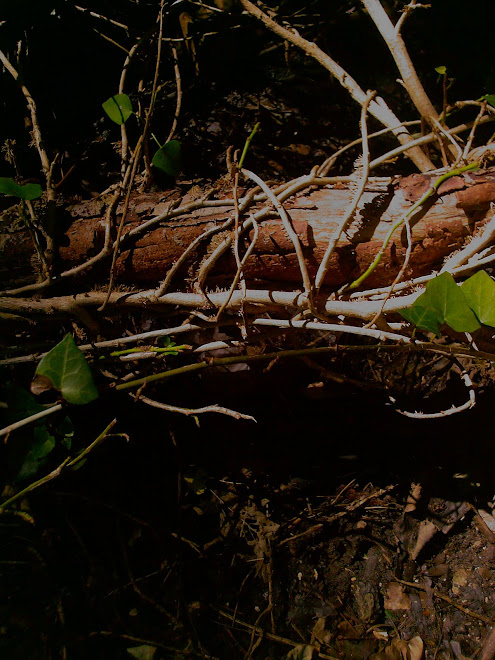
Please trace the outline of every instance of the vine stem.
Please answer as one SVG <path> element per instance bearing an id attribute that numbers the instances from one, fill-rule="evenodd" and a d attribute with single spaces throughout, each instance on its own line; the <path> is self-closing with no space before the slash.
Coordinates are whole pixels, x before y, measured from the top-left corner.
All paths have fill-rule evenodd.
<path id="1" fill-rule="evenodd" d="M 15 502 L 34 490 L 40 487 L 59 476 L 65 468 L 75 466 L 79 463 L 99 444 L 107 437 L 111 430 L 115 425 L 118 420 L 114 419 L 93 442 L 84 449 L 74 458 L 68 457 L 54 470 L 47 475 L 32 483 L 8 499 L 0 505 L 0 513 L 10 506 Z"/>
<path id="2" fill-rule="evenodd" d="M 351 290 L 360 286 L 364 280 L 366 280 L 379 264 L 394 232 L 420 208 L 431 196 L 435 194 L 442 183 L 446 180 L 452 177 L 467 171 L 478 169 L 479 165 L 476 161 L 465 166 L 451 170 L 438 177 L 428 190 L 390 229 L 378 253 L 373 261 L 366 271 L 358 278 L 349 285 L 346 289 Z"/>
<path id="3" fill-rule="evenodd" d="M 243 363 L 248 363 L 271 360 L 287 357 L 299 357 L 318 354 L 336 353 L 340 351 L 353 352 L 358 352 L 378 350 L 397 350 L 429 351 L 444 355 L 454 355 L 487 361 L 495 363 L 495 354 L 452 346 L 445 346 L 439 347 L 436 343 L 426 342 L 414 342 L 408 337 L 405 341 L 392 344 L 379 343 L 374 345 L 336 345 L 281 351 L 256 355 L 239 355 L 221 358 L 215 358 L 158 373 L 116 385 L 115 389 L 119 391 L 144 386 L 150 383 L 159 381 L 176 376 L 203 370 L 210 367 L 222 366 Z"/>

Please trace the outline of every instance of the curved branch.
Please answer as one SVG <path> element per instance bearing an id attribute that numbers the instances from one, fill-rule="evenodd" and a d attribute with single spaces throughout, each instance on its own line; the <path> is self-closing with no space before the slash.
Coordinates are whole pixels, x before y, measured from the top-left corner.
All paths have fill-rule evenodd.
<path id="1" fill-rule="evenodd" d="M 239 0 L 246 11 L 264 23 L 265 26 L 287 41 L 297 46 L 307 54 L 315 59 L 331 73 L 349 93 L 354 100 L 361 106 L 366 102 L 366 94 L 352 77 L 335 61 L 314 43 L 308 41 L 295 32 L 281 26 L 261 10 L 248 0 Z M 412 139 L 407 130 L 400 121 L 390 109 L 382 98 L 377 98 L 369 105 L 369 112 L 385 126 L 392 129 L 392 131 L 402 145 L 409 143 Z M 430 160 L 418 146 L 410 150 L 408 155 L 421 172 L 425 172 L 435 168 Z"/>
<path id="2" fill-rule="evenodd" d="M 361 0 L 383 38 L 393 57 L 399 70 L 405 87 L 411 99 L 419 113 L 431 123 L 433 119 L 438 121 L 439 115 L 427 95 L 420 81 L 402 38 L 385 11 L 379 0 Z"/>

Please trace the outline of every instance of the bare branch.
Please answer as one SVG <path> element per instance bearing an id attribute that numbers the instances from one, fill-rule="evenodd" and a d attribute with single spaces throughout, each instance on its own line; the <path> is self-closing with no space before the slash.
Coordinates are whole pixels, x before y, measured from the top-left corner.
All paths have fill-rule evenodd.
<path id="1" fill-rule="evenodd" d="M 352 77 L 338 64 L 315 44 L 304 39 L 296 32 L 281 26 L 251 2 L 247 0 L 239 0 L 245 10 L 261 21 L 270 29 L 284 39 L 300 48 L 307 54 L 315 59 L 331 73 L 350 94 L 357 103 L 362 106 L 366 100 L 366 94 Z M 400 121 L 390 109 L 382 98 L 378 98 L 370 103 L 369 112 L 385 126 L 390 128 L 401 144 L 405 145 L 412 140 L 407 130 Z M 408 155 L 422 173 L 435 168 L 430 160 L 420 148 L 414 147 Z"/>

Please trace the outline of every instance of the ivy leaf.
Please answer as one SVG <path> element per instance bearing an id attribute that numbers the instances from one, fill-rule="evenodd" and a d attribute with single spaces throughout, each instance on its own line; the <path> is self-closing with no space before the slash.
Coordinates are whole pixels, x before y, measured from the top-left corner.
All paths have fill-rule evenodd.
<path id="1" fill-rule="evenodd" d="M 441 321 L 446 323 L 454 330 L 460 332 L 472 332 L 478 329 L 480 325 L 473 312 L 466 302 L 466 299 L 461 289 L 449 273 L 443 273 L 428 283 L 425 293 L 429 296 L 433 308 L 443 317 Z"/>
<path id="2" fill-rule="evenodd" d="M 179 141 L 175 140 L 171 140 L 159 148 L 152 160 L 152 164 L 160 170 L 171 176 L 177 176 L 180 172 L 182 168 L 182 160 L 181 145 Z"/>
<path id="3" fill-rule="evenodd" d="M 135 658 L 139 660 L 153 660 L 156 654 L 157 648 L 153 646 L 149 645 L 141 645 L 143 646 L 131 647 L 126 649 L 128 654 Z"/>
<path id="4" fill-rule="evenodd" d="M 78 348 L 72 336 L 68 333 L 61 342 L 42 358 L 36 370 L 36 374 L 48 380 L 56 390 L 60 391 L 65 400 L 70 403 L 79 405 L 88 403 L 98 397 L 98 392 L 93 380 L 92 375 L 84 355 Z"/>
<path id="5" fill-rule="evenodd" d="M 106 100 L 102 105 L 105 112 L 112 121 L 119 125 L 123 125 L 134 112 L 132 107 L 132 103 L 128 95 L 124 94 L 117 94 Z"/>
<path id="6" fill-rule="evenodd" d="M 411 308 L 400 310 L 400 314 L 407 320 L 417 326 L 417 327 L 433 333 L 437 336 L 440 336 L 438 315 L 433 311 L 419 304 L 417 304 L 423 296 L 420 296 L 415 302 Z"/>
<path id="7" fill-rule="evenodd" d="M 30 448 L 25 457 L 14 479 L 16 482 L 34 477 L 45 461 L 45 459 L 55 447 L 55 440 L 54 436 L 50 434 L 45 426 L 36 426 L 33 430 L 33 438 L 30 444 Z"/>
<path id="8" fill-rule="evenodd" d="M 480 100 L 485 100 L 493 107 L 495 107 L 495 94 L 485 94 L 487 95 L 483 95 Z"/>
<path id="9" fill-rule="evenodd" d="M 470 307 L 474 312 L 481 323 L 488 326 L 495 327 L 495 283 L 491 277 L 484 271 L 479 271 L 463 283 L 461 287 L 467 302 Z"/>
<path id="10" fill-rule="evenodd" d="M 420 327 L 438 333 L 438 324 L 446 323 L 457 332 L 472 332 L 480 327 L 478 320 L 467 302 L 463 292 L 449 273 L 443 273 L 426 284 L 426 290 L 413 304 L 409 310 L 401 310 L 401 314 L 408 320 L 410 320 Z"/>
<path id="11" fill-rule="evenodd" d="M 20 185 L 15 182 L 12 178 L 4 177 L 0 177 L 0 193 L 10 196 L 14 196 L 26 201 L 34 200 L 40 197 L 43 191 L 40 185 L 31 183 Z"/>
<path id="12" fill-rule="evenodd" d="M 5 417 L 5 424 L 11 424 L 38 413 L 46 409 L 45 407 L 37 402 L 29 392 L 18 386 L 14 385 L 7 385 L 3 396 L 7 405 Z"/>

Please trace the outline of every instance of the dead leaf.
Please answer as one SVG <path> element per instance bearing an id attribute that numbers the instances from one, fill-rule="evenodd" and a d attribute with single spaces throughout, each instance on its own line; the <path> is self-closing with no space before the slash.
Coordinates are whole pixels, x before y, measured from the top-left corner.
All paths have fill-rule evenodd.
<path id="1" fill-rule="evenodd" d="M 438 531 L 438 527 L 432 522 L 425 520 L 420 523 L 416 543 L 414 548 L 410 554 L 411 559 L 415 560 L 418 556 L 421 551 L 426 544 Z"/>
<path id="2" fill-rule="evenodd" d="M 50 380 L 46 377 L 38 374 L 36 374 L 31 383 L 30 390 L 33 395 L 38 395 L 53 389 L 53 385 Z"/>
<path id="3" fill-rule="evenodd" d="M 314 647 L 311 645 L 298 645 L 291 650 L 286 656 L 286 660 L 311 660 L 313 657 Z"/>
<path id="4" fill-rule="evenodd" d="M 384 608 L 391 611 L 404 610 L 410 610 L 411 606 L 411 600 L 409 595 L 405 594 L 403 585 L 396 582 L 390 582 L 386 588 L 386 595 L 384 599 Z"/>
<path id="5" fill-rule="evenodd" d="M 418 635 L 408 642 L 400 639 L 395 639 L 380 652 L 370 656 L 370 660 L 421 660 L 423 653 L 423 641 Z"/>
<path id="6" fill-rule="evenodd" d="M 411 489 L 408 496 L 406 506 L 403 513 L 410 513 L 416 510 L 417 503 L 421 496 L 422 486 L 420 483 L 414 483 L 411 485 Z"/>
<path id="7" fill-rule="evenodd" d="M 312 631 L 311 643 L 319 652 L 321 642 L 324 641 L 325 631 L 326 633 L 325 624 L 325 617 L 319 617 L 316 621 Z"/>
<path id="8" fill-rule="evenodd" d="M 408 643 L 410 654 L 410 660 L 421 660 L 422 656 L 423 656 L 424 646 L 423 640 L 418 636 L 413 637 Z"/>

